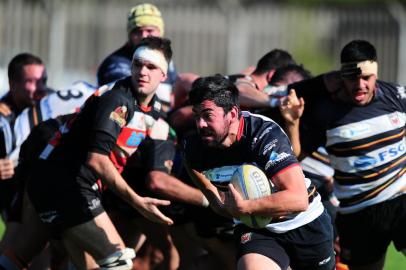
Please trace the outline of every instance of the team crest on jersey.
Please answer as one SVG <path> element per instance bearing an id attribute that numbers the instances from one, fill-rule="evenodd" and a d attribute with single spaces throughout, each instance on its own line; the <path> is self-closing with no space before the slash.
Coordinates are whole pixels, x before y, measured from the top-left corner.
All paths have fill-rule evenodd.
<path id="1" fill-rule="evenodd" d="M 242 235 L 241 236 L 241 244 L 244 244 L 251 240 L 252 233 L 250 231 L 249 233 L 245 233 Z"/>
<path id="2" fill-rule="evenodd" d="M 126 123 L 127 111 L 128 111 L 126 106 L 119 106 L 112 112 L 111 113 L 109 118 L 119 125 L 121 127 L 123 127 Z"/>
<path id="3" fill-rule="evenodd" d="M 388 115 L 390 121 L 393 126 L 400 126 L 400 119 L 397 113 L 396 112 Z"/>

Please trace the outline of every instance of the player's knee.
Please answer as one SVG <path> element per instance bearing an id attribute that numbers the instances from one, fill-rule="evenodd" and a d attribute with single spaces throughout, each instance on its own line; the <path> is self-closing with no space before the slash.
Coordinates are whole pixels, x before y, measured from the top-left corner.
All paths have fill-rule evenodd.
<path id="1" fill-rule="evenodd" d="M 129 248 L 125 248 L 125 249 L 118 251 L 115 252 L 106 258 L 98 261 L 97 262 L 100 267 L 101 270 L 127 270 L 132 269 L 133 264 L 132 259 L 136 257 L 134 249 Z"/>

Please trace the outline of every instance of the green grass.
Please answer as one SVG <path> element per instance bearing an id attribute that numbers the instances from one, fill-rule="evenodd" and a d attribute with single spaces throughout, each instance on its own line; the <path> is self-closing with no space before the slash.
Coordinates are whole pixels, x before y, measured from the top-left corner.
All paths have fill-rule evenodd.
<path id="1" fill-rule="evenodd" d="M 393 245 L 394 244 L 391 244 L 388 250 L 384 270 L 395 270 L 406 269 L 406 257 L 401 253 L 396 251 L 396 250 Z M 4 231 L 4 225 L 1 219 L 0 217 L 0 239 Z"/>
<path id="2" fill-rule="evenodd" d="M 0 239 L 2 237 L 4 230 L 4 225 L 0 216 Z"/>

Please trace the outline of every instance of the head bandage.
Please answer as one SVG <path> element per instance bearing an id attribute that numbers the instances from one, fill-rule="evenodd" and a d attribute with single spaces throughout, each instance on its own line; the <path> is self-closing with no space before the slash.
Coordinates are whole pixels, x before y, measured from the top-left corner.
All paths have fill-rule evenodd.
<path id="1" fill-rule="evenodd" d="M 154 50 L 144 46 L 137 48 L 133 56 L 133 61 L 136 60 L 140 60 L 147 61 L 153 64 L 162 70 L 162 71 L 166 76 L 168 68 L 168 63 L 162 53 L 156 50 Z"/>
<path id="2" fill-rule="evenodd" d="M 341 70 L 341 76 L 346 77 L 350 77 L 364 75 L 378 75 L 378 64 L 376 61 L 370 60 L 364 60 L 366 61 L 358 62 L 342 63 Z"/>

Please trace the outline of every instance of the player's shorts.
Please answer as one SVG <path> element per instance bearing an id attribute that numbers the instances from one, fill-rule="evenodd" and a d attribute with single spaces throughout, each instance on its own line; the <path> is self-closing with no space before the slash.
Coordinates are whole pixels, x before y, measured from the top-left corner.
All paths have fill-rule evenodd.
<path id="1" fill-rule="evenodd" d="M 50 161 L 38 160 L 35 165 L 35 168 L 27 184 L 27 192 L 32 203 L 41 220 L 50 230 L 52 236 L 58 238 L 63 231 L 74 226 L 88 222 L 105 211 L 101 203 L 101 191 L 96 183 L 92 184 L 83 179 L 77 179 L 67 169 Z"/>
<path id="2" fill-rule="evenodd" d="M 215 213 L 210 207 L 206 208 L 199 207 L 193 206 L 189 206 L 188 211 L 189 217 L 193 223 L 197 234 L 203 238 L 216 238 L 226 242 L 233 241 L 233 235 L 235 226 L 232 219 L 221 216 Z"/>
<path id="3" fill-rule="evenodd" d="M 382 258 L 386 253 L 387 248 L 392 240 L 397 250 L 402 250 L 406 248 L 406 193 L 395 198 L 366 208 L 358 212 L 349 214 L 337 214 L 336 223 L 340 239 L 341 253 L 341 259 L 344 263 L 355 266 L 369 264 L 376 262 Z"/>
<path id="4" fill-rule="evenodd" d="M 14 178 L 7 180 L 0 180 L 0 211 L 5 221 L 10 221 L 10 207 L 12 203 L 16 193 L 18 189 L 16 182 Z"/>
<path id="5" fill-rule="evenodd" d="M 281 269 L 286 269 L 290 265 L 292 269 L 321 270 L 330 270 L 335 269 L 335 256 L 333 248 L 333 233 L 329 215 L 324 210 L 323 214 L 313 221 L 296 229 L 280 234 L 271 232 L 266 229 L 253 229 L 243 225 L 238 225 L 235 230 L 235 237 L 238 247 L 237 259 L 248 253 L 253 253 L 260 254 L 269 258 L 278 264 Z"/>

